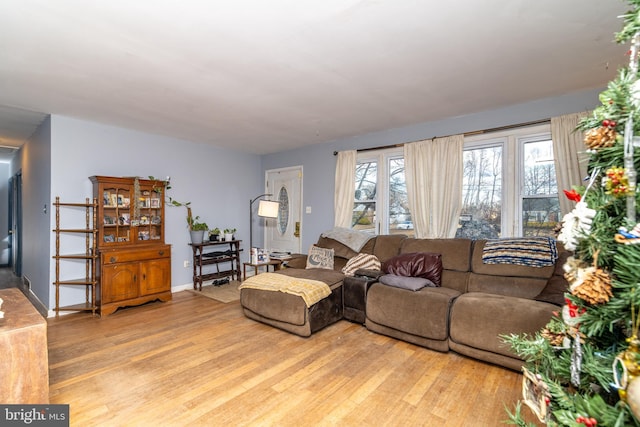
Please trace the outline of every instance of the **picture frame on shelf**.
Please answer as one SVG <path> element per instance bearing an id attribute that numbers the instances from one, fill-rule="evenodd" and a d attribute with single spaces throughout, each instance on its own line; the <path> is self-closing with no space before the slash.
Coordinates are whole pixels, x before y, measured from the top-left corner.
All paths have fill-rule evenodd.
<path id="1" fill-rule="evenodd" d="M 109 216 L 104 216 L 103 221 L 104 225 L 111 225 L 115 224 L 115 220 L 113 217 Z"/>
<path id="2" fill-rule="evenodd" d="M 130 223 L 130 214 L 128 213 L 122 213 L 120 216 L 119 221 L 120 219 L 120 225 L 129 225 Z"/>
<path id="3" fill-rule="evenodd" d="M 111 201 L 110 193 L 108 191 L 104 191 L 103 194 L 103 203 L 105 206 L 109 206 Z"/>
<path id="4" fill-rule="evenodd" d="M 160 199 L 158 198 L 151 198 L 150 205 L 151 208 L 160 208 Z"/>
<path id="5" fill-rule="evenodd" d="M 118 196 L 115 194 L 110 194 L 110 202 L 109 206 L 114 207 L 116 207 L 118 202 Z"/>
<path id="6" fill-rule="evenodd" d="M 108 242 L 108 243 L 116 241 L 114 239 L 114 235 L 110 234 L 108 235 L 104 235 L 103 240 L 104 242 Z"/>

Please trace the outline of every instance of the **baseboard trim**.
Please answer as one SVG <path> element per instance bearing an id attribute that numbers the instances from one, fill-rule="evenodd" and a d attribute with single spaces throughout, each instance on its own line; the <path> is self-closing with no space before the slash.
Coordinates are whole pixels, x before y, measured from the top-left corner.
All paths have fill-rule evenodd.
<path id="1" fill-rule="evenodd" d="M 20 289 L 22 292 L 32 304 L 39 313 L 45 318 L 47 318 L 49 314 L 49 310 L 40 300 L 36 294 L 32 292 L 32 291 L 24 282 L 20 284 Z"/>

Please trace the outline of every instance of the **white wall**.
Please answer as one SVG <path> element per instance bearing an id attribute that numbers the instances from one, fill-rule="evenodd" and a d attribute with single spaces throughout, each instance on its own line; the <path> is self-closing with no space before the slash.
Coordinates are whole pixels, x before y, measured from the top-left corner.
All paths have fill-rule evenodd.
<path id="1" fill-rule="evenodd" d="M 87 197 L 92 197 L 92 185 L 88 178 L 93 175 L 155 177 L 162 178 L 171 177 L 171 188 L 168 194 L 179 201 L 191 201 L 194 214 L 200 216 L 210 227 L 237 228 L 239 238 L 248 243 L 248 200 L 263 189 L 263 176 L 259 156 L 230 150 L 224 150 L 207 145 L 54 115 L 51 119 L 51 200 L 60 195 L 61 201 L 82 202 Z M 183 267 L 184 260 L 191 261 L 192 255 L 185 218 L 186 212 L 184 208 L 167 207 L 165 228 L 166 242 L 172 245 L 172 287 L 176 288 L 192 283 L 192 269 Z M 66 290 L 60 301 L 64 305 L 82 302 L 85 294 Z M 54 241 L 48 247 L 46 259 L 51 259 L 49 253 L 54 253 Z M 52 280 L 55 273 L 53 260 L 48 262 Z M 54 289 L 52 285 L 49 291 L 53 302 Z M 50 226 L 52 230 L 56 219 L 52 216 Z M 82 251 L 84 242 L 77 244 Z M 245 249 L 243 258 L 249 258 Z"/>

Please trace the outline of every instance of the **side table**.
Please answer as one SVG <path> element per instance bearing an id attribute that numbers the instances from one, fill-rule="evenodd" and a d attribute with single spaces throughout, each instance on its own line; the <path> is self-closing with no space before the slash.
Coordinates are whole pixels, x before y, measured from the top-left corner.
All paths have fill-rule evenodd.
<path id="1" fill-rule="evenodd" d="M 247 276 L 246 273 L 247 267 L 254 267 L 254 275 L 257 275 L 259 267 L 265 267 L 267 273 L 269 270 L 269 265 L 274 267 L 273 271 L 279 270 L 281 266 L 283 261 L 279 260 L 273 259 L 267 262 L 256 263 L 246 262 L 243 263 L 243 280 L 246 280 Z"/>

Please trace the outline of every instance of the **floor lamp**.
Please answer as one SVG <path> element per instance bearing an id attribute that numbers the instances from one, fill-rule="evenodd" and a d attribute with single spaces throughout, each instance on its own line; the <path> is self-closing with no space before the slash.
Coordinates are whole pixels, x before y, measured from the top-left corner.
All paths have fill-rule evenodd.
<path id="1" fill-rule="evenodd" d="M 258 216 L 268 218 L 278 218 L 279 202 L 264 200 L 259 200 L 258 211 Z M 250 201 L 250 251 L 253 246 L 252 239 L 253 237 L 253 204 L 259 199 L 266 196 L 272 196 L 272 194 L 263 194 L 258 196 Z"/>

